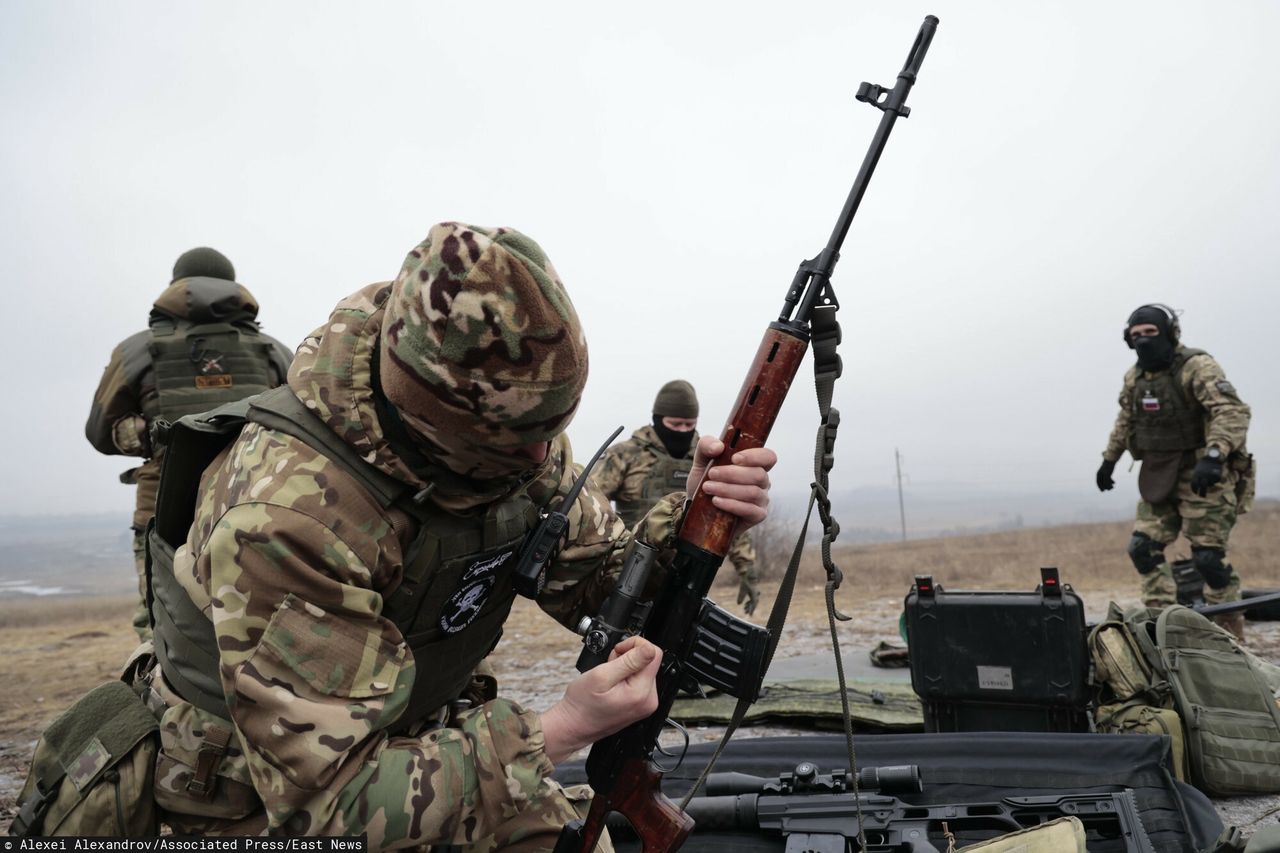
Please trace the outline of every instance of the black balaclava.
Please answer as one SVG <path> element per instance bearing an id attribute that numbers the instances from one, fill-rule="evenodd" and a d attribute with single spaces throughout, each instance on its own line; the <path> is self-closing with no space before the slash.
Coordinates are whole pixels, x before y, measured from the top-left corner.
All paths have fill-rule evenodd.
<path id="1" fill-rule="evenodd" d="M 688 454 L 695 431 L 681 432 L 667 428 L 662 423 L 662 417 L 672 417 L 684 419 L 696 419 L 699 414 L 699 407 L 695 391 L 692 385 L 684 380 L 673 380 L 663 385 L 655 399 L 652 410 L 654 428 L 667 451 L 675 458 L 682 458 Z"/>
<path id="2" fill-rule="evenodd" d="M 663 415 L 653 414 L 653 426 L 658 436 L 669 454 L 675 458 L 682 458 L 688 454 L 695 432 L 694 430 L 684 431 L 675 431 L 662 424 Z"/>
<path id="3" fill-rule="evenodd" d="M 1144 370 L 1153 372 L 1167 369 L 1171 365 L 1176 352 L 1177 343 L 1172 332 L 1172 319 L 1167 311 L 1154 305 L 1145 305 L 1135 310 L 1130 316 L 1126 328 L 1131 330 L 1135 325 L 1153 324 L 1160 330 L 1158 335 L 1147 337 L 1130 338 L 1130 345 L 1136 351 L 1138 366 Z"/>

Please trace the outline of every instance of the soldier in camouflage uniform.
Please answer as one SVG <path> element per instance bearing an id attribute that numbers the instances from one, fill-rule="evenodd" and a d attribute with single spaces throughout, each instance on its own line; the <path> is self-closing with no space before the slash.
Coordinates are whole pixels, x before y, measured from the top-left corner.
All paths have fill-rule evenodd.
<path id="1" fill-rule="evenodd" d="M 143 464 L 120 475 L 123 483 L 137 485 L 133 525 L 133 549 L 141 599 L 132 624 L 142 640 L 150 637 L 144 590 L 143 533 L 154 511 L 161 462 L 150 446 L 150 426 L 158 417 L 171 420 L 282 384 L 293 355 L 280 342 L 258 331 L 256 299 L 242 286 L 235 283 L 234 268 L 225 256 L 210 248 L 195 248 L 181 255 L 175 264 L 170 285 L 153 304 L 149 329 L 126 338 L 114 349 L 95 394 L 85 430 L 89 442 L 103 454 L 142 457 Z M 208 345 L 195 349 L 201 329 L 209 332 L 205 342 L 217 339 L 217 352 Z"/>
<path id="2" fill-rule="evenodd" d="M 653 405 L 652 423 L 635 431 L 630 438 L 608 448 L 592 476 L 603 493 L 614 502 L 618 514 L 629 527 L 634 526 L 666 493 L 683 488 L 694 459 L 694 448 L 698 440 L 696 429 L 699 407 L 695 391 L 688 381 L 674 380 L 660 388 Z M 758 577 L 755 565 L 756 554 L 748 533 L 744 531 L 734 539 L 726 556 L 739 576 L 740 584 L 737 600 L 748 616 L 753 613 L 759 601 Z"/>
<path id="3" fill-rule="evenodd" d="M 1211 605 L 1240 599 L 1240 578 L 1226 559 L 1227 540 L 1238 516 L 1250 509 L 1255 472 L 1245 442 L 1251 414 L 1217 362 L 1207 353 L 1181 345 L 1178 316 L 1165 305 L 1153 304 L 1140 307 L 1129 318 L 1124 334 L 1127 345 L 1137 353 L 1137 363 L 1127 371 L 1119 400 L 1120 409 L 1096 476 L 1097 487 L 1104 492 L 1114 487 L 1113 470 L 1125 450 L 1142 463 L 1139 479 L 1140 501 L 1128 552 L 1141 577 L 1142 598 L 1148 607 L 1161 607 L 1176 603 L 1177 587 L 1165 549 L 1182 532 L 1191 544 L 1193 563 L 1206 584 L 1205 601 Z M 1243 614 L 1220 616 L 1219 622 L 1243 639 Z"/>
<path id="4" fill-rule="evenodd" d="M 476 849 L 550 849 L 563 823 L 586 812 L 588 789 L 563 789 L 549 777 L 555 763 L 656 708 L 654 680 L 662 653 L 644 640 L 626 640 L 612 660 L 571 681 L 563 699 L 541 714 L 500 698 L 483 660 L 495 646 L 515 595 L 509 571 L 541 509 L 565 496 L 578 472 L 564 431 L 576 409 L 587 374 L 587 347 L 577 315 L 552 265 L 537 244 L 517 231 L 442 223 L 409 255 L 396 281 L 369 285 L 338 303 L 329 320 L 300 345 L 285 388 L 258 397 L 236 439 L 205 469 L 187 541 L 167 558 L 154 535 L 151 541 L 158 617 L 148 699 L 162 722 L 156 793 L 165 820 L 179 833 L 367 834 L 371 849 L 453 844 Z M 536 602 L 567 627 L 596 610 L 613 587 L 632 536 L 597 489 L 588 484 L 569 511 L 569 527 Z M 702 483 L 716 505 L 752 524 L 764 518 L 771 451 L 740 452 Z M 635 534 L 661 549 L 671 548 L 684 494 L 666 497 L 663 521 L 639 526 Z M 724 446 L 704 437 L 690 482 Z"/>

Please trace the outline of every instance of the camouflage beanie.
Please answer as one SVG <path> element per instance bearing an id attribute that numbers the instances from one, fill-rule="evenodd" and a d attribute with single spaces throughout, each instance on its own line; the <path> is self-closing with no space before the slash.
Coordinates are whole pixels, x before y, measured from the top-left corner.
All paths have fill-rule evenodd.
<path id="1" fill-rule="evenodd" d="M 208 247 L 197 247 L 183 253 L 174 264 L 172 281 L 190 277 L 207 277 L 231 281 L 235 281 L 235 270 L 228 258 L 216 250 Z"/>
<path id="2" fill-rule="evenodd" d="M 693 419 L 698 418 L 699 408 L 697 398 L 693 387 L 689 382 L 682 380 L 674 380 L 663 385 L 655 399 L 653 406 L 653 414 L 660 416 Z"/>
<path id="3" fill-rule="evenodd" d="M 510 228 L 483 228 L 450 222 L 434 225 L 424 242 L 410 252 L 386 302 L 379 367 L 382 390 L 409 422 L 424 421 L 433 436 L 448 436 L 479 447 L 512 448 L 550 440 L 565 430 L 577 408 L 587 376 L 588 362 L 585 338 L 578 317 L 550 261 L 534 241 Z"/>

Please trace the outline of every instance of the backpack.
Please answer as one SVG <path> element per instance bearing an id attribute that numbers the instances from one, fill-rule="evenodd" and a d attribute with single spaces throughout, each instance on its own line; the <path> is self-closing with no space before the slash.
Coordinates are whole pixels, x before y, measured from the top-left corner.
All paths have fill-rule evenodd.
<path id="1" fill-rule="evenodd" d="M 152 794 L 159 736 L 157 720 L 133 689 L 120 680 L 104 683 L 81 698 L 50 725 L 37 742 L 30 771 L 18 799 L 18 812 L 8 829 L 11 836 L 155 836 L 158 830 L 157 807 Z"/>
<path id="2" fill-rule="evenodd" d="M 1188 775 L 1195 786 L 1212 795 L 1280 792 L 1280 709 L 1273 698 L 1275 671 L 1239 647 L 1233 636 L 1197 612 L 1175 604 L 1162 610 L 1139 608 L 1123 613 L 1112 603 L 1107 620 L 1094 629 L 1089 640 L 1105 699 L 1154 709 L 1147 713 L 1101 705 L 1098 716 L 1119 731 L 1135 730 L 1139 726 L 1172 727 L 1157 711 L 1173 708 L 1183 722 Z"/>
<path id="3" fill-rule="evenodd" d="M 1113 603 L 1106 620 L 1092 629 L 1088 637 L 1089 651 L 1094 664 L 1095 681 L 1101 686 L 1095 709 L 1095 729 L 1101 733 L 1138 734 L 1157 734 L 1169 737 L 1173 774 L 1181 781 L 1187 781 L 1186 738 L 1181 718 L 1173 708 L 1172 686 L 1150 662 L 1137 634 L 1126 623 L 1123 615 Z"/>

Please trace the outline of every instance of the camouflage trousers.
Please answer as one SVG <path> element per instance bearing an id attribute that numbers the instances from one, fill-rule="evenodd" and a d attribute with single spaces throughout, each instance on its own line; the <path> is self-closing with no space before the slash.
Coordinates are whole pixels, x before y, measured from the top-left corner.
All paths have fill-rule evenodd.
<path id="1" fill-rule="evenodd" d="M 146 605 L 145 536 L 145 532 L 134 528 L 132 544 L 139 595 L 139 601 L 135 608 L 132 624 L 135 631 L 142 642 L 152 639 L 149 614 Z"/>
<path id="2" fill-rule="evenodd" d="M 1138 504 L 1134 532 L 1144 534 L 1162 546 L 1169 546 L 1182 534 L 1193 548 L 1214 548 L 1226 550 L 1230 533 L 1237 519 L 1236 473 L 1228 468 L 1224 473 L 1223 480 L 1216 484 L 1202 497 L 1192 491 L 1190 485 L 1193 469 L 1189 467 L 1181 472 L 1174 493 L 1166 501 L 1156 504 L 1141 500 Z M 1176 603 L 1177 589 L 1170 560 L 1166 557 L 1154 570 L 1141 576 L 1141 596 L 1148 607 L 1162 607 Z M 1203 595 L 1207 604 L 1217 604 L 1240 599 L 1240 578 L 1232 566 L 1227 585 L 1216 588 L 1206 583 Z"/>

